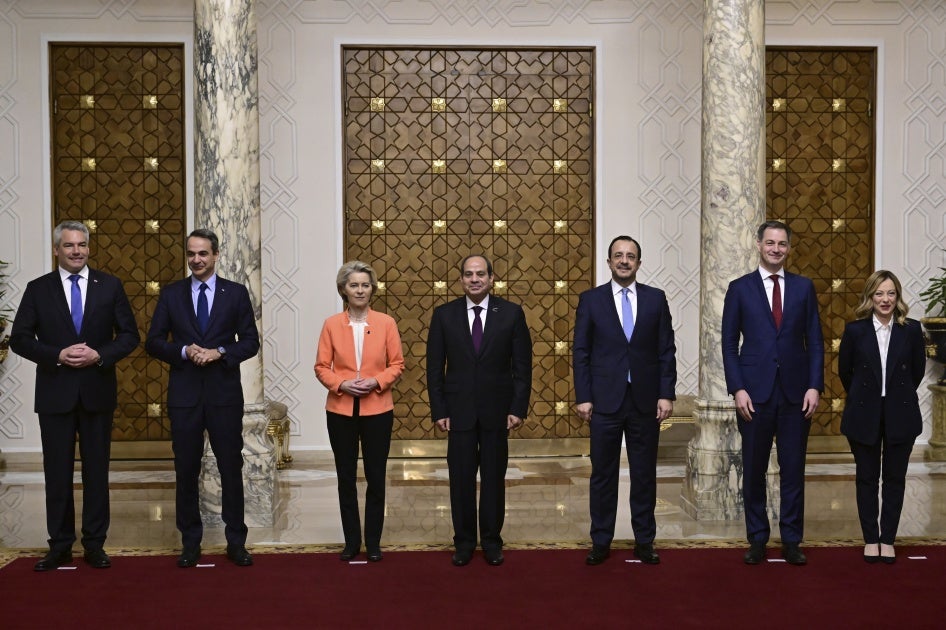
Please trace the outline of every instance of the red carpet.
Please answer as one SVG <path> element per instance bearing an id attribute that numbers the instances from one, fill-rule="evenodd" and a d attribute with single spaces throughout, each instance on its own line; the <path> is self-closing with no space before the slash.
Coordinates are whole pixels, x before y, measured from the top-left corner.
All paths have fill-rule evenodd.
<path id="1" fill-rule="evenodd" d="M 601 628 L 830 628 L 943 628 L 943 579 L 946 575 L 946 547 L 901 547 L 897 565 L 868 565 L 860 559 L 861 548 L 811 548 L 807 548 L 809 566 L 795 567 L 779 562 L 753 567 L 742 565 L 742 549 L 661 549 L 662 564 L 657 567 L 628 562 L 632 552 L 620 549 L 603 566 L 586 567 L 583 550 L 510 550 L 502 567 L 488 567 L 479 552 L 467 568 L 452 567 L 449 552 L 387 552 L 382 563 L 350 565 L 339 561 L 335 554 L 255 554 L 255 567 L 237 568 L 220 556 L 205 556 L 203 562 L 216 562 L 215 568 L 177 569 L 174 556 L 114 557 L 111 570 L 92 570 L 79 559 L 75 569 L 35 574 L 32 557 L 19 559 L 0 570 L 0 628 L 236 628 L 432 628 L 459 629 L 596 627 Z M 925 556 L 926 560 L 908 560 L 907 555 Z M 778 550 L 770 550 L 770 558 L 779 558 Z"/>

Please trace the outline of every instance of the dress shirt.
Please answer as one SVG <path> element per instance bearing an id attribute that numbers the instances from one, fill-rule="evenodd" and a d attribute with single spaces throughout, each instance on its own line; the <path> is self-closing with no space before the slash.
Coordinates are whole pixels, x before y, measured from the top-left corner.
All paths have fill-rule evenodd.
<path id="1" fill-rule="evenodd" d="M 623 328 L 624 323 L 623 318 L 623 296 L 622 291 L 625 288 L 612 279 L 610 283 L 614 299 L 615 306 L 618 316 Z M 634 318 L 638 317 L 636 285 L 636 281 L 630 284 L 627 288 L 629 289 L 628 298 L 631 305 Z"/>
<path id="2" fill-rule="evenodd" d="M 205 296 L 207 300 L 208 310 L 208 315 L 212 313 L 216 280 L 217 277 L 215 273 L 203 283 L 208 284 L 205 292 Z M 195 316 L 197 313 L 197 304 L 202 282 L 192 275 L 191 277 L 192 281 L 191 286 L 192 300 Z M 186 353 L 187 346 L 181 348 L 181 358 L 186 361 L 189 360 Z"/>
<path id="3" fill-rule="evenodd" d="M 891 323 L 884 324 L 873 314 L 872 319 L 876 335 L 881 360 L 882 374 L 882 390 L 881 394 L 883 398 L 886 393 L 886 367 L 889 345 L 891 329 Z"/>
<path id="4" fill-rule="evenodd" d="M 479 306 L 483 309 L 480 313 L 480 317 L 484 333 L 485 331 L 488 308 L 489 294 L 488 293 L 479 304 L 474 304 L 468 296 L 466 299 L 466 303 L 468 318 L 468 323 L 472 335 L 472 328 L 475 317 L 474 306 Z"/>
<path id="5" fill-rule="evenodd" d="M 67 305 L 71 311 L 72 305 L 72 281 L 69 277 L 73 275 L 79 275 L 81 279 L 77 282 L 80 289 L 82 298 L 83 314 L 85 311 L 85 307 L 87 296 L 89 269 L 86 264 L 77 274 L 74 274 L 60 267 L 58 269 L 60 274 Z"/>
<path id="6" fill-rule="evenodd" d="M 356 379 L 360 377 L 360 370 L 362 363 L 362 357 L 365 333 L 367 325 L 367 321 L 357 322 L 349 320 L 349 324 L 352 329 L 354 340 L 356 364 Z"/>
<path id="7" fill-rule="evenodd" d="M 772 302 L 774 287 L 774 281 L 769 277 L 773 274 L 760 266 L 759 268 L 759 272 L 763 280 L 763 284 L 765 289 L 770 309 L 772 308 Z M 780 283 L 780 289 L 781 301 L 784 314 L 785 296 L 785 275 L 784 268 L 780 268 L 774 275 L 777 275 Z"/>

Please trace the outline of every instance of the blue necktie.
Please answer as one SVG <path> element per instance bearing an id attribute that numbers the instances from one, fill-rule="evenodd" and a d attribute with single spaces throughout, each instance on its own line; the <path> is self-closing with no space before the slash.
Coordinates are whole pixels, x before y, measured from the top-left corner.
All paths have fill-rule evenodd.
<path id="1" fill-rule="evenodd" d="M 81 332 L 82 321 L 83 317 L 83 308 L 81 291 L 78 282 L 82 276 L 74 274 L 68 277 L 72 281 L 71 294 L 71 315 L 77 335 Z"/>
<path id="2" fill-rule="evenodd" d="M 472 340 L 475 352 L 479 353 L 483 335 L 483 325 L 480 317 L 480 313 L 484 308 L 478 305 L 473 307 L 474 313 L 474 318 L 471 332 Z"/>
<path id="3" fill-rule="evenodd" d="M 632 305 L 629 299 L 629 289 L 625 287 L 622 291 L 622 319 L 623 329 L 627 340 L 630 341 L 634 328 L 633 310 Z"/>
<path id="4" fill-rule="evenodd" d="M 196 314 L 198 326 L 201 333 L 205 333 L 207 329 L 209 321 L 209 311 L 208 300 L 205 292 L 208 288 L 207 283 L 200 283 Z"/>

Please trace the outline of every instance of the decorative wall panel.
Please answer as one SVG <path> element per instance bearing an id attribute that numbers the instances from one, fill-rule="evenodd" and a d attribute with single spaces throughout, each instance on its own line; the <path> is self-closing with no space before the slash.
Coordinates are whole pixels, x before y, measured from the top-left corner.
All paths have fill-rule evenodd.
<path id="1" fill-rule="evenodd" d="M 425 350 L 431 309 L 461 295 L 458 264 L 469 253 L 483 253 L 493 260 L 496 293 L 523 305 L 533 337 L 534 359 L 531 419 L 517 437 L 533 438 L 587 436 L 587 427 L 574 416 L 570 365 L 572 328 L 578 293 L 593 285 L 593 52 L 588 49 L 489 50 L 344 48 L 345 172 L 346 259 L 361 259 L 373 264 L 383 286 L 372 304 L 398 319 L 408 365 L 398 386 L 395 438 L 428 438 L 433 432 L 427 404 Z"/>

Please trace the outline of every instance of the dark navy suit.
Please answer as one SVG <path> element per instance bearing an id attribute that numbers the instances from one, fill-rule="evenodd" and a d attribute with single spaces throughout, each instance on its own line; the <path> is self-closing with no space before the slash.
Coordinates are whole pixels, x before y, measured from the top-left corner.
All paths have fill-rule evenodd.
<path id="1" fill-rule="evenodd" d="M 514 415 L 524 420 L 528 414 L 531 391 L 532 361 L 531 337 L 522 307 L 491 294 L 479 354 L 474 351 L 465 296 L 435 308 L 430 325 L 427 344 L 427 378 L 432 420 L 449 418 L 448 462 L 455 547 L 460 551 L 473 551 L 477 542 L 476 477 L 478 467 L 481 476 L 479 511 L 480 540 L 484 549 L 501 549 L 503 542 L 500 534 L 504 519 L 504 482 L 508 459 L 508 442 L 507 415 Z"/>
<path id="2" fill-rule="evenodd" d="M 804 469 L 810 423 L 804 416 L 802 405 L 807 389 L 824 390 L 824 349 L 816 295 L 811 279 L 786 272 L 784 279 L 782 327 L 776 327 L 761 274 L 756 270 L 731 282 L 726 294 L 722 320 L 722 351 L 727 389 L 731 395 L 744 388 L 751 399 L 755 412 L 751 423 L 737 417 L 742 440 L 743 460 L 743 494 L 748 540 L 752 543 L 768 542 L 770 529 L 766 511 L 766 476 L 773 438 L 777 439 L 781 497 L 780 532 L 783 544 L 799 543 L 803 536 L 804 512 Z"/>
<path id="3" fill-rule="evenodd" d="M 198 483 L 206 429 L 220 471 L 222 490 L 222 516 L 228 545 L 243 547 L 247 532 L 243 512 L 242 450 L 243 446 L 242 425 L 244 399 L 240 376 L 240 362 L 257 355 L 260 343 L 254 314 L 246 286 L 217 277 L 207 331 L 200 333 L 196 317 L 190 277 L 164 287 L 161 292 L 146 340 L 146 352 L 170 365 L 167 403 L 171 425 L 177 484 L 177 522 L 185 548 L 199 546 L 203 531 L 199 510 Z M 227 352 L 218 360 L 201 367 L 182 357 L 182 349 L 193 343 L 210 350 L 222 347 Z"/>
<path id="4" fill-rule="evenodd" d="M 904 325 L 891 322 L 886 364 L 886 392 L 882 397 L 882 373 L 881 358 L 873 316 L 846 324 L 840 346 L 838 360 L 838 373 L 847 394 L 840 431 L 848 438 L 856 464 L 856 498 L 863 535 L 866 543 L 894 544 L 903 501 L 907 468 L 915 440 L 922 430 L 922 418 L 916 390 L 924 378 L 926 361 L 924 340 L 919 322 L 909 318 Z M 882 511 L 878 501 L 878 492 L 882 474 Z"/>
<path id="5" fill-rule="evenodd" d="M 112 422 L 117 403 L 116 363 L 134 350 L 140 340 L 137 324 L 121 282 L 118 278 L 90 268 L 80 334 L 76 333 L 64 291 L 59 268 L 28 283 L 13 324 L 10 343 L 13 351 L 36 364 L 35 409 L 40 422 L 46 489 L 46 508 L 50 550 L 58 552 L 69 550 L 76 538 L 73 490 L 74 453 L 77 433 L 80 437 L 83 487 L 82 544 L 87 551 L 101 549 L 105 541 L 110 519 L 109 511 L 108 476 Z M 75 369 L 58 363 L 61 349 L 82 342 L 99 352 L 102 364 Z"/>
<path id="6" fill-rule="evenodd" d="M 621 442 L 623 435 L 627 446 L 631 480 L 630 504 L 635 541 L 639 544 L 651 544 L 655 538 L 656 466 L 660 424 L 657 418 L 657 399 L 675 400 L 676 368 L 674 335 L 669 307 L 664 291 L 637 282 L 637 306 L 632 337 L 627 341 L 616 308 L 612 284 L 608 282 L 580 295 L 574 332 L 573 363 L 576 403 L 592 402 L 591 433 L 591 456 L 593 468 L 590 483 L 591 538 L 594 545 L 609 547 L 613 538 L 616 520 Z"/>

